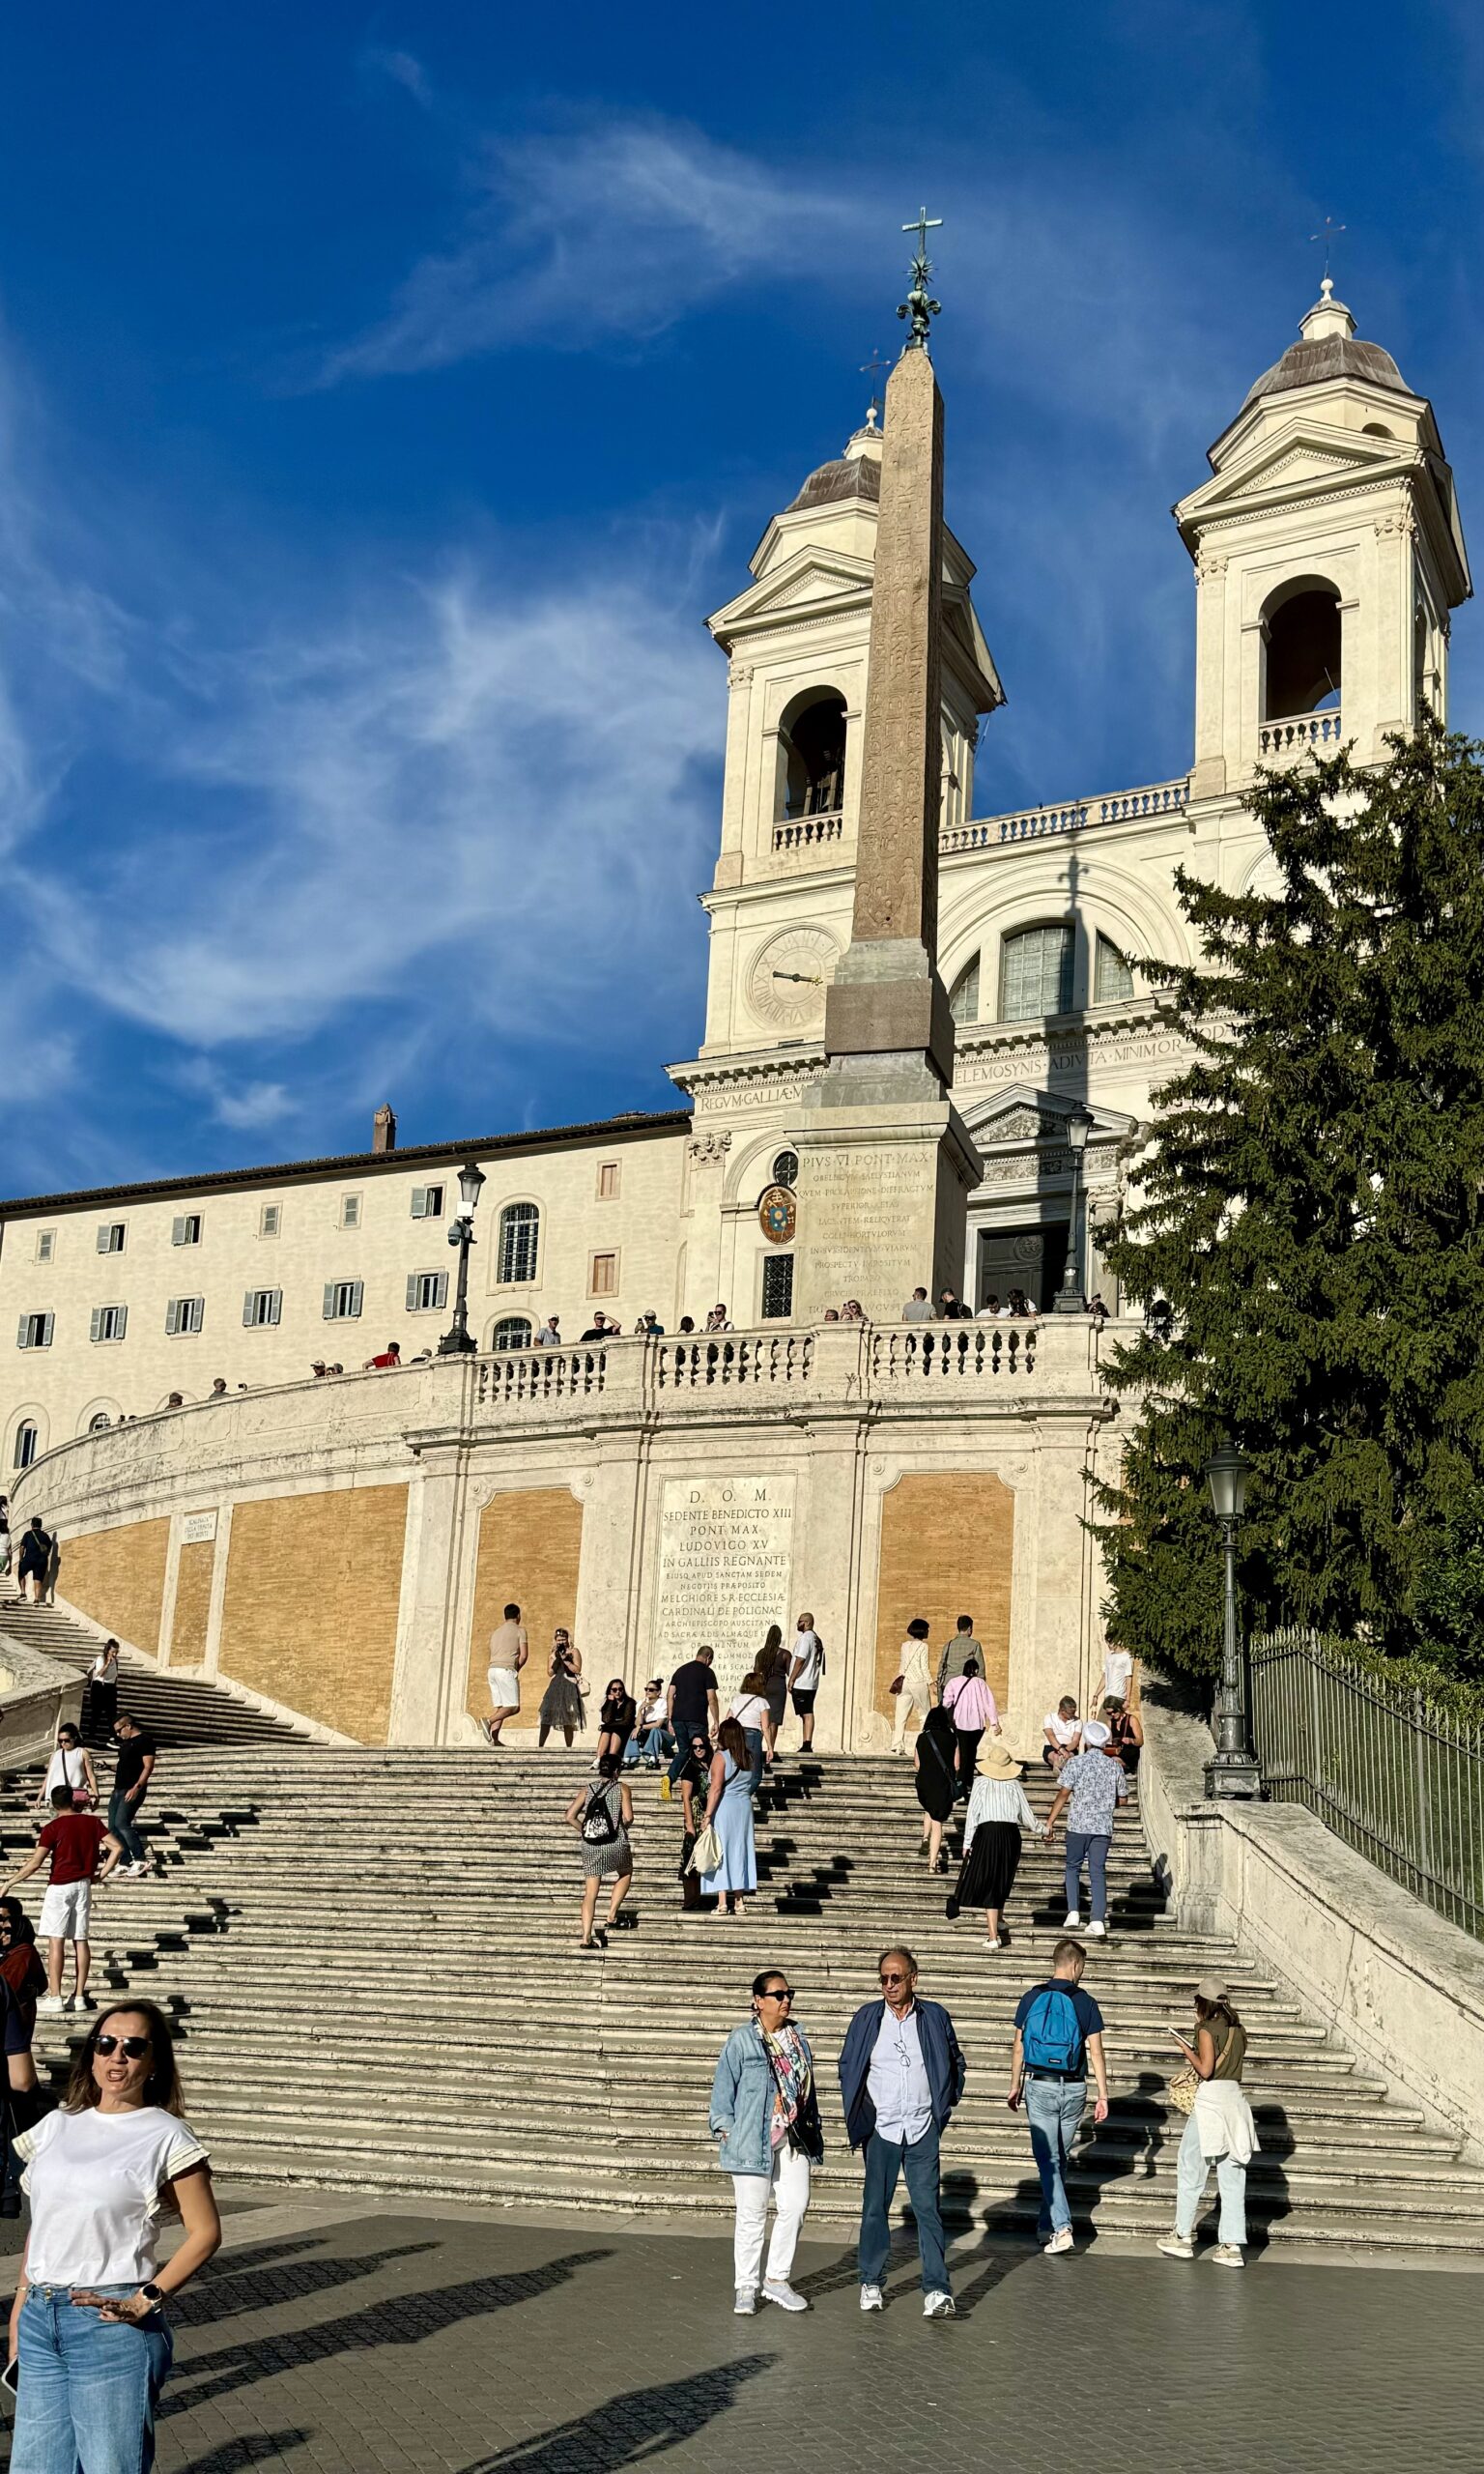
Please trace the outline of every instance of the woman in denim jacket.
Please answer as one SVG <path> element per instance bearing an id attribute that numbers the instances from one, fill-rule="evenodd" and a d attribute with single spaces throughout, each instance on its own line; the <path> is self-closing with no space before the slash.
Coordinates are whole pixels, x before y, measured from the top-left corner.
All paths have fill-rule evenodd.
<path id="1" fill-rule="evenodd" d="M 735 2313 L 756 2314 L 769 2195 L 774 2195 L 776 2213 L 761 2297 L 788 2311 L 802 2312 L 810 2306 L 788 2282 L 799 2232 L 809 2202 L 812 2165 L 822 2161 L 823 2149 L 812 2053 L 806 2037 L 791 2022 L 792 1992 L 783 1970 L 761 1971 L 754 1980 L 752 2018 L 728 2037 L 716 2067 L 710 2105 L 710 2129 L 720 2142 L 719 2164 L 733 2176 L 735 2200 L 734 2268 Z"/>

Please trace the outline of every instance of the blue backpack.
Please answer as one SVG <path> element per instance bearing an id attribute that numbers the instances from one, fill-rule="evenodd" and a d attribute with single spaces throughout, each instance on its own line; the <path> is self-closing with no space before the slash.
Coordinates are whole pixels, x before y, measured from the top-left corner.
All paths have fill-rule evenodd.
<path id="1" fill-rule="evenodd" d="M 1067 2077 L 1081 2075 L 1084 2061 L 1084 2041 L 1070 1989 L 1054 1981 L 1041 1988 L 1035 1996 L 1022 2029 L 1023 2064 L 1028 2071 L 1052 2073 Z"/>

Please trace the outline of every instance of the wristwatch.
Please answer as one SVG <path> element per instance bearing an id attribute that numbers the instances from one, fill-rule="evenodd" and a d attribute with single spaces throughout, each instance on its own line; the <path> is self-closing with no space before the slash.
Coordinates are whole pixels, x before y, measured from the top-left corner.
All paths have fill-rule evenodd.
<path id="1" fill-rule="evenodd" d="M 139 2289 L 142 2295 L 148 2302 L 153 2310 L 161 2307 L 166 2297 L 162 2288 L 154 2281 L 143 2284 Z"/>

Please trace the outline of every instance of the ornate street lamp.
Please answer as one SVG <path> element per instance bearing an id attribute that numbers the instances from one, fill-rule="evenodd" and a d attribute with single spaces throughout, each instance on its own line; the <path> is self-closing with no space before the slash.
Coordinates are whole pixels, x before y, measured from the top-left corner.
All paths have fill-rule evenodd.
<path id="1" fill-rule="evenodd" d="M 447 1242 L 460 1250 L 453 1321 L 448 1332 L 440 1339 L 438 1352 L 441 1356 L 472 1352 L 476 1344 L 468 1328 L 468 1282 L 470 1251 L 473 1243 L 472 1218 L 486 1178 L 476 1163 L 469 1162 L 458 1171 L 463 1213 L 450 1223 Z"/>
<path id="2" fill-rule="evenodd" d="M 1080 1281 L 1080 1258 L 1082 1251 L 1080 1174 L 1082 1160 L 1095 1120 L 1091 1112 L 1079 1107 L 1073 1109 L 1066 1121 L 1065 1134 L 1070 1157 L 1071 1176 L 1067 1251 L 1063 1280 L 1054 1302 L 1055 1312 L 1085 1313 L 1086 1300 Z"/>
<path id="3" fill-rule="evenodd" d="M 1214 1798 L 1251 1798 L 1261 1795 L 1261 1772 L 1251 1748 L 1238 1633 L 1236 1571 L 1236 1533 L 1243 1511 L 1249 1462 L 1230 1442 L 1214 1452 L 1205 1469 L 1213 1510 L 1222 1529 L 1224 1555 L 1224 1626 L 1222 1671 L 1214 1716 L 1215 1756 L 1206 1769 L 1206 1794 Z"/>

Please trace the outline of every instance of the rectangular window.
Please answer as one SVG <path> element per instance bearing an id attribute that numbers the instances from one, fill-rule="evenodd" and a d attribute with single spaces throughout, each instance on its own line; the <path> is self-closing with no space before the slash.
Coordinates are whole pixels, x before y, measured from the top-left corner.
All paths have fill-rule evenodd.
<path id="1" fill-rule="evenodd" d="M 618 1292 L 618 1256 L 616 1252 L 598 1252 L 591 1255 L 588 1293 L 594 1297 L 614 1296 Z"/>
<path id="2" fill-rule="evenodd" d="M 437 1219 L 442 1217 L 444 1189 L 442 1184 L 416 1188 L 413 1189 L 411 1208 L 412 1216 L 418 1219 Z"/>
<path id="3" fill-rule="evenodd" d="M 597 1174 L 597 1198 L 602 1200 L 616 1199 L 619 1194 L 619 1163 L 615 1161 L 599 1163 Z"/>
<path id="4" fill-rule="evenodd" d="M 119 1304 L 94 1308 L 91 1318 L 91 1339 L 95 1342 L 110 1342 L 123 1340 L 126 1333 L 128 1310 L 126 1306 Z"/>
<path id="5" fill-rule="evenodd" d="M 325 1284 L 323 1313 L 326 1320 L 357 1319 L 361 1313 L 363 1285 L 361 1280 L 339 1280 Z"/>
<path id="6" fill-rule="evenodd" d="M 243 1323 L 245 1328 L 263 1328 L 279 1325 L 281 1310 L 281 1290 L 273 1288 L 248 1290 L 244 1297 Z"/>
<path id="7" fill-rule="evenodd" d="M 20 1349 L 37 1349 L 48 1347 L 52 1342 L 54 1316 L 51 1312 L 33 1312 L 20 1314 L 17 1344 Z"/>
<path id="8" fill-rule="evenodd" d="M 172 1245 L 176 1247 L 192 1247 L 200 1244 L 202 1236 L 202 1216 L 198 1214 L 189 1214 L 174 1218 L 172 1229 Z"/>
<path id="9" fill-rule="evenodd" d="M 50 1263 L 54 1258 L 56 1230 L 48 1228 L 37 1231 L 34 1259 L 39 1263 Z"/>
<path id="10" fill-rule="evenodd" d="M 413 1272 L 407 1279 L 406 1295 L 406 1311 L 413 1312 L 439 1310 L 445 1307 L 449 1276 L 446 1271 Z"/>
<path id="11" fill-rule="evenodd" d="M 771 1253 L 764 1258 L 762 1281 L 761 1315 L 762 1320 L 785 1319 L 791 1315 L 794 1259 L 791 1253 Z"/>
<path id="12" fill-rule="evenodd" d="M 1003 950 L 1001 1020 L 1009 1021 L 1040 1019 L 1072 1010 L 1073 930 L 1069 925 L 1058 925 L 1026 930 L 1006 939 Z"/>
<path id="13" fill-rule="evenodd" d="M 343 1195 L 340 1202 L 339 1224 L 343 1229 L 357 1229 L 361 1223 L 361 1195 L 357 1193 Z"/>
<path id="14" fill-rule="evenodd" d="M 1134 993 L 1132 971 L 1127 960 L 1111 940 L 1099 933 L 1096 942 L 1095 984 L 1095 1003 L 1101 1004 L 1131 1000 Z"/>
<path id="15" fill-rule="evenodd" d="M 97 1233 L 97 1251 L 103 1254 L 120 1254 L 125 1251 L 126 1235 L 126 1223 L 100 1223 Z"/>
<path id="16" fill-rule="evenodd" d="M 185 1297 L 170 1301 L 167 1307 L 166 1331 L 168 1336 L 198 1334 L 202 1331 L 204 1323 L 204 1297 Z"/>
<path id="17" fill-rule="evenodd" d="M 266 1239 L 276 1239 L 280 1233 L 281 1220 L 281 1204 L 276 1203 L 265 1203 L 260 1210 L 259 1236 Z"/>

